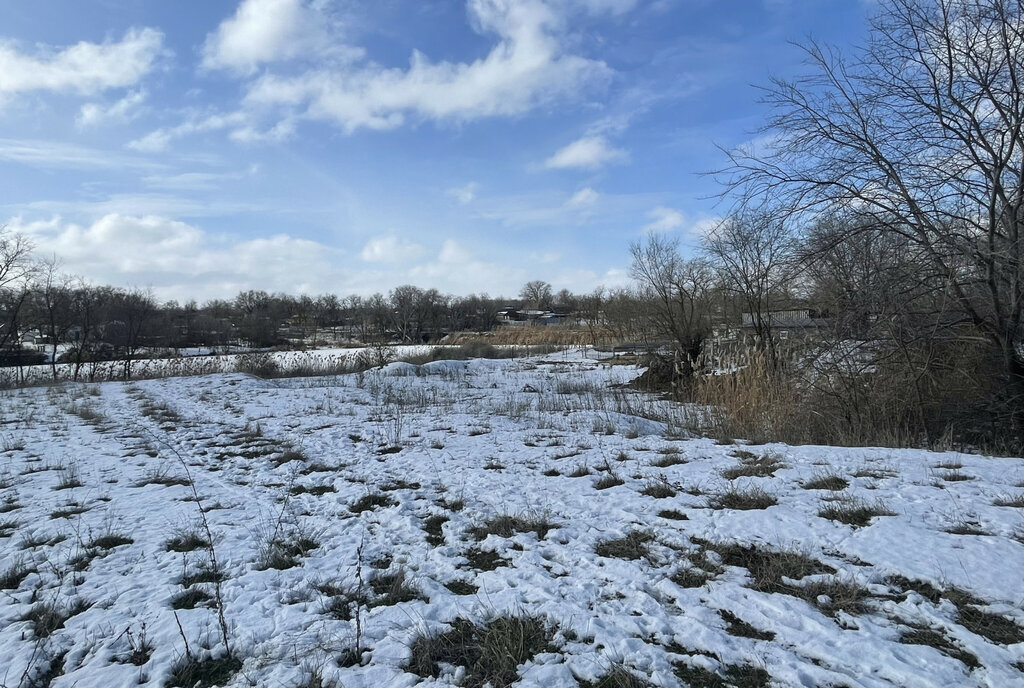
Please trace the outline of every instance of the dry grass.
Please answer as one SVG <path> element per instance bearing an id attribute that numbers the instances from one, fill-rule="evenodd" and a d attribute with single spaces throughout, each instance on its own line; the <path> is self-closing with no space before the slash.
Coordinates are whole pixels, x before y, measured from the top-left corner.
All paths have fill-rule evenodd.
<path id="1" fill-rule="evenodd" d="M 640 492 L 644 495 L 650 497 L 657 499 L 661 499 L 674 497 L 677 493 L 673 486 L 665 480 L 654 480 L 648 481 Z"/>
<path id="2" fill-rule="evenodd" d="M 438 678 L 444 665 L 465 667 L 465 676 L 460 685 L 470 688 L 509 686 L 518 679 L 518 666 L 529 661 L 537 654 L 547 650 L 556 630 L 541 618 L 532 616 L 500 616 L 484 623 L 475 623 L 462 617 L 451 622 L 451 630 L 440 634 L 423 634 L 413 641 L 407 670 L 424 678 Z"/>
<path id="3" fill-rule="evenodd" d="M 769 452 L 761 456 L 754 455 L 744 452 L 745 456 L 740 456 L 740 465 L 723 471 L 722 476 L 728 480 L 734 480 L 740 477 L 765 477 L 772 476 L 778 469 L 786 467 L 779 455 Z"/>
<path id="4" fill-rule="evenodd" d="M 759 487 L 743 489 L 731 488 L 725 492 L 710 498 L 708 504 L 709 508 L 716 509 L 753 510 L 766 509 L 778 503 L 778 498 Z"/>
<path id="5" fill-rule="evenodd" d="M 726 632 L 734 636 L 769 641 L 774 639 L 775 633 L 771 631 L 762 631 L 731 613 L 729 610 L 719 609 L 719 615 L 726 624 Z"/>
<path id="6" fill-rule="evenodd" d="M 976 655 L 957 645 L 939 630 L 925 627 L 911 627 L 909 631 L 905 631 L 900 635 L 899 642 L 904 644 L 929 646 L 950 657 L 956 659 L 972 669 L 980 667 L 980 663 Z"/>
<path id="7" fill-rule="evenodd" d="M 863 527 L 869 525 L 873 517 L 880 516 L 890 516 L 895 514 L 886 508 L 882 502 L 869 503 L 859 497 L 846 497 L 825 503 L 819 511 L 818 516 L 856 527 Z"/>
<path id="8" fill-rule="evenodd" d="M 675 572 L 668 578 L 675 584 L 683 588 L 696 588 L 704 586 L 710 580 L 714 577 L 708 572 L 698 568 L 690 567 L 682 567 Z"/>
<path id="9" fill-rule="evenodd" d="M 489 519 L 482 525 L 470 529 L 468 533 L 478 541 L 482 541 L 490 535 L 506 538 L 511 537 L 518 533 L 534 532 L 539 539 L 544 539 L 550 530 L 558 526 L 545 515 L 514 515 L 504 514 Z"/>
<path id="10" fill-rule="evenodd" d="M 613 473 L 608 473 L 594 483 L 594 488 L 597 490 L 604 490 L 624 484 L 624 481 L 619 477 Z"/>
<path id="11" fill-rule="evenodd" d="M 439 546 L 444 543 L 443 525 L 451 519 L 445 515 L 433 515 L 423 519 L 423 529 L 426 534 L 426 538 L 428 543 L 435 547 Z"/>
<path id="12" fill-rule="evenodd" d="M 1024 642 L 1024 629 L 1012 618 L 984 610 L 986 602 L 958 588 L 940 589 L 924 581 L 909 579 L 902 576 L 891 576 L 885 581 L 888 586 L 897 590 L 904 597 L 911 593 L 920 595 L 933 604 L 939 604 L 944 599 L 952 603 L 957 609 L 957 621 L 969 631 L 999 645 L 1009 645 Z"/>
<path id="13" fill-rule="evenodd" d="M 390 606 L 423 598 L 423 594 L 407 578 L 407 573 L 404 568 L 400 567 L 394 571 L 376 574 L 370 581 L 370 588 L 376 596 L 370 603 L 370 607 L 383 606 Z"/>
<path id="14" fill-rule="evenodd" d="M 24 579 L 34 572 L 34 569 L 26 565 L 20 557 L 13 560 L 10 564 L 0 575 L 0 590 L 15 590 L 19 588 Z"/>
<path id="15" fill-rule="evenodd" d="M 634 674 L 620 664 L 613 664 L 611 667 L 601 678 L 594 682 L 577 679 L 577 682 L 580 688 L 644 688 L 655 685 L 647 681 Z"/>
<path id="16" fill-rule="evenodd" d="M 56 631 L 62 628 L 69 619 L 85 611 L 90 605 L 80 599 L 70 600 L 65 606 L 54 602 L 40 602 L 32 606 L 30 610 L 23 616 L 22 620 L 31 622 L 35 638 L 48 638 Z"/>
<path id="17" fill-rule="evenodd" d="M 600 556 L 630 560 L 637 560 L 647 557 L 649 552 L 647 545 L 655 539 L 654 534 L 648 531 L 633 530 L 623 537 L 598 542 L 594 552 Z"/>
<path id="18" fill-rule="evenodd" d="M 740 665 L 720 663 L 719 671 L 712 671 L 697 665 L 679 663 L 674 666 L 674 674 L 690 688 L 769 688 L 771 677 L 763 667 L 752 665 Z"/>
<path id="19" fill-rule="evenodd" d="M 396 502 L 387 495 L 380 493 L 369 493 L 349 506 L 349 510 L 353 513 L 359 514 L 369 510 L 377 509 L 375 508 L 396 506 Z"/>
<path id="20" fill-rule="evenodd" d="M 477 547 L 470 547 L 464 554 L 473 568 L 480 571 L 491 571 L 509 565 L 509 561 L 505 559 L 495 552 L 481 549 Z"/>
<path id="21" fill-rule="evenodd" d="M 661 456 L 651 462 L 651 466 L 659 468 L 666 468 L 687 463 L 687 461 L 682 457 L 677 449 L 673 448 L 660 451 Z"/>
<path id="22" fill-rule="evenodd" d="M 242 661 L 235 657 L 220 657 L 185 655 L 173 667 L 165 685 L 169 688 L 205 688 L 227 684 L 231 679 L 242 667 Z"/>
<path id="23" fill-rule="evenodd" d="M 801 484 L 802 489 L 815 490 L 820 490 L 839 491 L 848 488 L 850 483 L 847 479 L 838 474 L 827 472 L 821 474 L 817 474 Z"/>
<path id="24" fill-rule="evenodd" d="M 993 506 L 1020 508 L 1024 508 L 1024 494 L 1020 494 L 1016 495 L 1002 495 L 996 498 L 993 502 Z"/>

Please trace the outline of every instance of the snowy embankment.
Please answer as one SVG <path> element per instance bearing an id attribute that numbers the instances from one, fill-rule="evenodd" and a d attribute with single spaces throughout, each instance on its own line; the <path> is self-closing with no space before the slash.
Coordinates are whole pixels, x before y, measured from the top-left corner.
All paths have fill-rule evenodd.
<path id="1" fill-rule="evenodd" d="M 266 381 L 238 374 L 13 390 L 0 399 L 0 512 L 0 686 L 103 686 L 182 685 L 185 669 L 222 685 L 375 687 L 432 684 L 551 686 L 779 686 L 1007 686 L 1024 684 L 1024 460 L 894 449 L 728 445 L 667 437 L 658 415 L 665 405 L 616 386 L 637 374 L 636 370 L 566 353 L 521 360 L 398 364 L 356 375 Z M 484 636 L 497 642 L 517 618 L 516 659 L 502 672 L 472 647 Z"/>
<path id="2" fill-rule="evenodd" d="M 233 372 L 238 369 L 239 362 L 249 356 L 264 356 L 285 371 L 307 370 L 316 373 L 324 373 L 353 367 L 360 357 L 374 353 L 374 349 L 367 347 L 317 349 L 304 351 L 282 351 L 221 354 L 196 353 L 197 350 L 184 350 L 181 356 L 170 358 L 139 358 L 131 362 L 132 378 L 141 379 L 203 375 Z M 55 366 L 47 364 L 18 367 L 0 367 L 0 388 L 21 386 L 52 382 L 56 372 L 56 381 L 72 381 L 77 367 L 72 363 L 59 363 Z M 106 381 L 124 379 L 125 363 L 121 359 L 83 363 L 78 369 L 78 381 Z M 424 354 L 436 347 L 425 345 L 397 345 L 385 347 L 389 355 L 404 357 Z"/>

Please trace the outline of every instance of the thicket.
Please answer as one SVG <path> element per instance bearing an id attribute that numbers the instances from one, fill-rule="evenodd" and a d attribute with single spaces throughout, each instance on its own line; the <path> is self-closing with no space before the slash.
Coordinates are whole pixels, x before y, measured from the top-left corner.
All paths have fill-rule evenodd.
<path id="1" fill-rule="evenodd" d="M 763 91 L 773 113 L 761 133 L 766 146 L 733 150 L 721 175 L 736 209 L 706 236 L 700 258 L 681 259 L 674 243 L 655 236 L 633 247 L 634 274 L 655 298 L 661 330 L 673 340 L 672 387 L 678 396 L 720 409 L 706 418 L 721 435 L 848 444 L 963 444 L 1010 450 L 1024 441 L 1024 244 L 1024 3 L 1019 0 L 886 0 L 873 16 L 869 41 L 852 57 L 814 43 L 806 45 L 807 72 L 796 80 L 771 82 Z M 729 306 L 742 308 L 742 325 L 732 345 L 721 346 L 720 336 Z M 704 375 L 712 367 L 723 374 Z"/>

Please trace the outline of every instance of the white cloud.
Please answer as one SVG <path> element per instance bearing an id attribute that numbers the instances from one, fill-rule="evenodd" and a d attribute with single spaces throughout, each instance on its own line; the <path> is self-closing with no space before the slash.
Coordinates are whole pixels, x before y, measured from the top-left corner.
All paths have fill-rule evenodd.
<path id="1" fill-rule="evenodd" d="M 331 122 L 350 132 L 360 128 L 383 130 L 398 127 L 411 115 L 438 121 L 465 121 L 494 116 L 514 116 L 550 102 L 578 97 L 583 90 L 606 81 L 611 71 L 604 63 L 565 53 L 562 46 L 565 18 L 541 0 L 468 0 L 470 22 L 479 33 L 497 35 L 498 42 L 485 57 L 469 62 L 433 62 L 418 50 L 411 55 L 409 68 L 389 68 L 372 63 L 325 66 L 294 76 L 264 75 L 252 84 L 245 101 L 250 108 L 279 108 L 300 112 L 304 117 Z"/>
<path id="2" fill-rule="evenodd" d="M 165 216 L 208 217 L 235 215 L 241 213 L 279 211 L 284 210 L 278 203 L 272 208 L 258 201 L 234 201 L 216 195 L 209 199 L 204 199 L 197 195 L 178 195 L 162 193 L 133 193 L 129 194 L 116 194 L 96 200 L 43 200 L 26 203 L 21 207 L 39 213 L 93 217 L 112 215 L 144 216 L 148 215 Z"/>
<path id="3" fill-rule="evenodd" d="M 444 243 L 437 259 L 443 263 L 464 263 L 469 261 L 473 258 L 469 251 L 456 241 L 452 239 L 448 239 Z"/>
<path id="4" fill-rule="evenodd" d="M 188 172 L 169 175 L 151 175 L 144 177 L 142 181 L 147 187 L 159 189 L 179 191 L 197 191 L 208 190 L 220 186 L 222 182 L 241 179 L 245 176 L 241 173 L 214 173 Z"/>
<path id="5" fill-rule="evenodd" d="M 611 147 L 603 136 L 582 137 L 558 151 L 545 161 L 545 167 L 552 169 L 567 169 L 571 168 L 596 169 L 613 162 L 624 161 L 628 156 L 624 150 Z"/>
<path id="6" fill-rule="evenodd" d="M 63 92 L 68 91 L 91 95 L 113 88 L 129 87 L 135 85 L 149 72 L 162 49 L 163 33 L 150 28 L 129 30 L 121 41 L 98 43 L 81 42 L 61 50 L 46 47 L 38 49 L 36 54 L 30 55 L 21 52 L 11 42 L 0 44 L 0 96 L 42 90 Z"/>
<path id="7" fill-rule="evenodd" d="M 125 155 L 77 145 L 47 140 L 19 139 L 0 139 L 0 160 L 6 160 L 46 169 L 64 169 L 87 170 L 118 168 L 145 168 L 154 169 L 161 166 L 148 161 Z"/>
<path id="8" fill-rule="evenodd" d="M 650 211 L 647 215 L 652 220 L 642 228 L 647 232 L 665 232 L 675 230 L 684 226 L 685 222 L 685 217 L 681 212 L 666 206 L 659 206 Z"/>
<path id="9" fill-rule="evenodd" d="M 234 141 L 245 144 L 255 143 L 278 142 L 286 140 L 292 137 L 296 130 L 296 122 L 294 118 L 289 117 L 280 121 L 276 124 L 266 129 L 261 129 L 254 124 L 246 124 L 234 129 L 229 136 Z"/>
<path id="10" fill-rule="evenodd" d="M 283 234 L 246 240 L 212 236 L 198 227 L 162 216 L 107 214 L 87 225 L 66 222 L 58 216 L 45 221 L 25 222 L 20 218 L 12 218 L 8 224 L 15 231 L 25 234 L 35 243 L 41 255 L 56 255 L 67 272 L 83 276 L 97 283 L 119 286 L 151 286 L 160 298 L 194 298 L 201 299 L 229 297 L 244 289 L 261 289 L 294 293 L 329 292 L 339 277 L 332 261 L 337 252 L 320 243 Z"/>
<path id="11" fill-rule="evenodd" d="M 373 238 L 369 240 L 363 248 L 360 255 L 363 261 L 370 262 L 393 263 L 403 263 L 416 259 L 424 253 L 424 248 L 416 243 L 392 235 Z"/>
<path id="12" fill-rule="evenodd" d="M 146 99 L 146 92 L 141 90 L 131 92 L 123 98 L 110 105 L 105 105 L 98 103 L 88 103 L 82 106 L 76 124 L 81 128 L 97 126 L 110 122 L 126 122 L 131 121 L 139 115 L 142 104 Z"/>
<path id="13" fill-rule="evenodd" d="M 600 194 L 591 188 L 587 187 L 578 191 L 567 201 L 566 206 L 573 208 L 582 208 L 591 206 L 599 200 Z"/>
<path id="14" fill-rule="evenodd" d="M 240 111 L 231 113 L 220 113 L 200 115 L 193 115 L 181 124 L 170 128 L 161 128 L 128 143 L 128 147 L 140 152 L 151 153 L 162 152 L 168 149 L 170 144 L 173 140 L 197 133 L 216 131 L 230 128 L 239 129 L 250 126 L 249 117 L 244 113 Z"/>
<path id="15" fill-rule="evenodd" d="M 470 203 L 475 199 L 479 184 L 475 182 L 470 182 L 463 186 L 450 188 L 446 191 L 447 195 L 454 197 L 460 205 L 466 205 Z"/>
<path id="16" fill-rule="evenodd" d="M 508 261 L 493 261 L 480 258 L 456 240 L 448 239 L 443 244 L 435 260 L 411 267 L 406 274 L 413 283 L 435 288 L 447 293 L 464 294 L 487 292 L 493 294 L 515 294 L 527 279 L 526 271 L 513 265 Z"/>
<path id="17" fill-rule="evenodd" d="M 243 0 L 233 16 L 223 21 L 215 32 L 208 36 L 204 45 L 202 66 L 208 69 L 226 69 L 244 73 L 253 73 L 260 64 L 297 57 L 326 46 L 327 38 L 322 26 L 324 18 L 304 0 Z"/>
<path id="18" fill-rule="evenodd" d="M 725 218 L 712 216 L 706 216 L 698 219 L 692 223 L 687 232 L 692 236 L 702 238 L 710 236 L 722 223 Z"/>
<path id="19" fill-rule="evenodd" d="M 627 270 L 620 268 L 610 268 L 602 273 L 593 270 L 577 269 L 565 271 L 552 276 L 551 283 L 556 290 L 564 288 L 578 294 L 590 293 L 601 287 L 611 289 L 628 286 L 631 282 L 631 278 Z"/>
<path id="20" fill-rule="evenodd" d="M 26 221 L 17 216 L 8 220 L 7 227 L 32 239 L 41 255 L 56 255 L 66 272 L 82 276 L 99 285 L 151 287 L 159 299 L 194 299 L 229 298 L 243 290 L 254 289 L 288 293 L 335 294 L 386 292 L 398 284 L 411 284 L 455 294 L 485 293 L 514 296 L 526 281 L 537 277 L 537 265 L 543 264 L 552 284 L 579 292 L 592 290 L 598 284 L 610 286 L 625 282 L 625 272 L 613 269 L 604 273 L 581 269 L 558 270 L 561 258 L 556 252 L 515 253 L 499 246 L 482 245 L 471 249 L 453 237 L 448 239 L 429 257 L 421 246 L 412 251 L 421 262 L 395 265 L 380 261 L 362 266 L 343 262 L 360 256 L 350 256 L 319 242 L 285 234 L 248 239 L 235 234 L 214 234 L 197 225 L 154 214 L 108 213 L 84 224 L 54 216 L 44 220 Z M 409 248 L 410 243 L 396 238 L 393 245 Z"/>
<path id="21" fill-rule="evenodd" d="M 531 261 L 539 263 L 557 263 L 562 257 L 560 253 L 552 251 L 548 252 L 536 253 L 531 253 L 529 257 Z"/>

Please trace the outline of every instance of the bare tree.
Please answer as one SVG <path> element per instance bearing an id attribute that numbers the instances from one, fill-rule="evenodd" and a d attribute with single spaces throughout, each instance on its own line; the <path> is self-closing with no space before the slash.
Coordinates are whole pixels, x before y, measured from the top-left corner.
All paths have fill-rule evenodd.
<path id="1" fill-rule="evenodd" d="M 740 300 L 744 307 L 748 325 L 754 330 L 756 346 L 767 353 L 769 361 L 773 366 L 777 363 L 774 329 L 775 323 L 773 312 L 789 305 L 789 288 L 795 269 L 793 258 L 796 245 L 789 225 L 784 218 L 770 212 L 742 210 L 718 224 L 706 238 L 705 247 L 719 273 L 722 286 Z"/>
<path id="2" fill-rule="evenodd" d="M 539 280 L 533 280 L 526 283 L 522 288 L 519 295 L 525 307 L 543 310 L 547 310 L 551 307 L 553 298 L 551 285 L 545 281 Z"/>
<path id="3" fill-rule="evenodd" d="M 684 259 L 679 254 L 678 241 L 662 235 L 650 235 L 645 242 L 634 242 L 631 246 L 632 261 L 631 270 L 633 276 L 640 284 L 651 305 L 650 311 L 657 332 L 671 340 L 677 355 L 675 370 L 677 377 L 687 385 L 693 374 L 695 362 L 702 352 L 704 341 L 711 331 L 710 295 L 715 281 L 715 274 L 710 264 L 702 259 Z"/>
<path id="4" fill-rule="evenodd" d="M 1024 355 L 1021 344 L 1024 312 L 1024 261 L 1021 232 L 1024 227 L 1024 0 L 885 0 L 871 23 L 871 41 L 851 60 L 813 42 L 806 48 L 812 73 L 796 81 L 776 81 L 765 91 L 775 113 L 765 130 L 775 145 L 766 152 L 744 149 L 733 153 L 728 183 L 750 197 L 774 197 L 799 214 L 839 208 L 871 220 L 861 224 L 903 236 L 918 253 L 973 329 L 964 336 L 984 339 L 999 361 L 1005 396 L 1018 435 L 1024 431 Z"/>
<path id="5" fill-rule="evenodd" d="M 149 329 L 157 310 L 157 305 L 151 293 L 145 290 L 134 289 L 129 291 L 118 290 L 113 293 L 113 298 L 110 305 L 111 319 L 106 328 L 105 334 L 118 350 L 122 361 L 124 379 L 128 381 L 132 377 L 134 361 L 145 344 Z"/>
<path id="6" fill-rule="evenodd" d="M 34 267 L 31 257 L 33 246 L 27 238 L 19 234 L 13 234 L 4 227 L 0 227 L 0 319 L 0 350 L 17 342 L 19 321 L 18 317 L 28 295 L 28 279 Z"/>
<path id="7" fill-rule="evenodd" d="M 54 257 L 40 262 L 36 276 L 30 287 L 33 297 L 33 314 L 40 331 L 46 335 L 50 348 L 50 362 L 52 379 L 56 381 L 58 376 L 56 367 L 59 346 L 66 338 L 74 323 L 72 308 L 72 286 L 73 278 L 59 271 L 59 263 Z"/>

